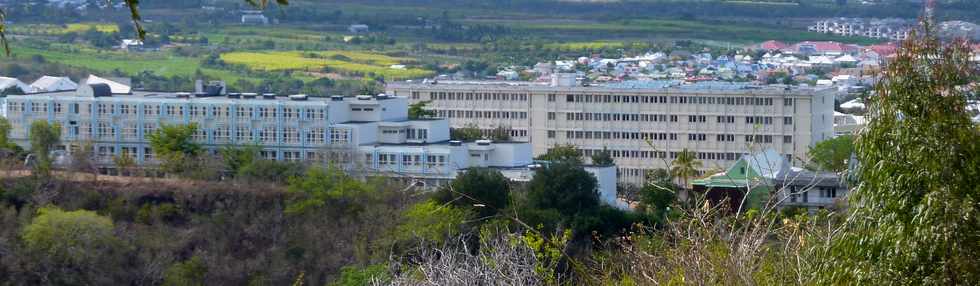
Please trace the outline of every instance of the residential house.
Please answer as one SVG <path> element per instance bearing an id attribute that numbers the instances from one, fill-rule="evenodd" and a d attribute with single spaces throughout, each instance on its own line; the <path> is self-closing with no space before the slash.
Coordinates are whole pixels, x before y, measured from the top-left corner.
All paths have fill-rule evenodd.
<path id="1" fill-rule="evenodd" d="M 353 24 L 348 27 L 348 31 L 353 34 L 365 34 L 370 32 L 370 29 L 368 25 L 362 24 Z"/>
<path id="2" fill-rule="evenodd" d="M 800 168 L 792 167 L 786 158 L 774 150 L 768 149 L 761 152 L 743 156 L 723 172 L 692 181 L 693 193 L 705 196 L 714 206 L 726 202 L 731 211 L 754 209 L 759 209 L 773 203 L 780 209 L 790 207 L 802 207 L 812 212 L 819 209 L 830 208 L 842 203 L 848 192 L 847 186 L 837 174 L 831 173 L 810 171 Z"/>

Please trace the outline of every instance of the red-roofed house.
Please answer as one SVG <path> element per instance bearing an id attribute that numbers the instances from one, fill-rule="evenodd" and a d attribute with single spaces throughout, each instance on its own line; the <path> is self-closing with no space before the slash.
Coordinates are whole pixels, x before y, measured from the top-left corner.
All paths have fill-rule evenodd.
<path id="1" fill-rule="evenodd" d="M 790 46 L 786 44 L 785 43 L 773 40 L 769 40 L 758 45 L 757 48 L 762 50 L 773 51 L 786 49 Z"/>
<path id="2" fill-rule="evenodd" d="M 888 57 L 896 53 L 898 49 L 898 45 L 894 42 L 888 42 L 890 43 L 873 45 L 865 47 L 865 51 L 869 51 L 873 52 L 882 57 Z"/>
<path id="3" fill-rule="evenodd" d="M 828 41 L 805 41 L 793 45 L 790 49 L 795 52 L 801 54 L 829 54 L 838 55 L 856 52 L 860 47 L 855 45 L 843 44 L 838 42 Z"/>

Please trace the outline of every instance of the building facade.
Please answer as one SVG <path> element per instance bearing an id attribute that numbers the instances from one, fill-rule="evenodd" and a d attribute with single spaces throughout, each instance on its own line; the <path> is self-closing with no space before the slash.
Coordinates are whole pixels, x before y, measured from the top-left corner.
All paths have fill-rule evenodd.
<path id="1" fill-rule="evenodd" d="M 452 128 L 475 126 L 488 133 L 502 126 L 509 130 L 513 140 L 531 142 L 534 155 L 541 155 L 557 144 L 572 144 L 581 149 L 586 157 L 605 148 L 611 151 L 618 167 L 620 182 L 642 184 L 648 170 L 665 167 L 684 149 L 694 151 L 703 164 L 702 170 L 724 169 L 744 155 L 767 147 L 775 150 L 796 164 L 805 159 L 808 148 L 821 140 L 832 138 L 834 89 L 775 86 L 764 87 L 745 85 L 666 85 L 658 87 L 589 87 L 548 84 L 501 82 L 400 82 L 387 85 L 387 94 L 409 97 L 413 102 L 430 101 L 428 108 L 435 111 L 439 117 L 448 118 Z"/>
<path id="2" fill-rule="evenodd" d="M 449 122 L 445 119 L 408 120 L 408 99 L 403 97 L 372 96 L 316 98 L 300 95 L 285 96 L 250 94 L 163 93 L 147 92 L 114 93 L 107 83 L 82 84 L 78 90 L 27 95 L 7 96 L 2 103 L 5 115 L 12 125 L 11 141 L 28 147 L 30 123 L 41 120 L 59 124 L 62 129 L 62 149 L 70 153 L 86 145 L 93 145 L 96 163 L 111 167 L 114 156 L 131 156 L 139 164 L 152 166 L 157 162 L 147 136 L 164 125 L 196 124 L 199 128 L 192 138 L 213 153 L 226 146 L 258 145 L 261 149 L 260 154 L 265 159 L 293 161 L 329 162 L 346 168 L 418 179 L 426 183 L 450 180 L 461 170 L 477 167 L 506 168 L 524 168 L 531 164 L 531 144 L 518 142 L 458 142 L 449 140 Z"/>

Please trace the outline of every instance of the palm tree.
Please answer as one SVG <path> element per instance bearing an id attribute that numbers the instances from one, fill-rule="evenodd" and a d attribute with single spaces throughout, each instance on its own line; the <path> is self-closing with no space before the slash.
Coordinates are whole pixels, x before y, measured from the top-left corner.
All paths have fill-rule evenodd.
<path id="1" fill-rule="evenodd" d="M 684 188 L 689 188 L 688 182 L 690 178 L 697 176 L 697 169 L 702 166 L 702 162 L 696 158 L 696 154 L 686 148 L 678 154 L 677 158 L 673 161 L 670 172 L 673 177 L 682 179 Z"/>

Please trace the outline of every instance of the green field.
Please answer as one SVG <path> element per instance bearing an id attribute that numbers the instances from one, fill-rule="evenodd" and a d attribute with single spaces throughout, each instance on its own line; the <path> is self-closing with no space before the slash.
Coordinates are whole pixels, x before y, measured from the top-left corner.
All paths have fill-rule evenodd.
<path id="1" fill-rule="evenodd" d="M 43 49 L 19 44 L 15 42 L 12 48 L 14 56 L 19 59 L 28 59 L 35 55 L 40 55 L 47 61 L 60 63 L 64 65 L 88 69 L 99 72 L 108 73 L 115 71 L 120 71 L 126 74 L 134 75 L 146 71 L 162 76 L 191 76 L 199 69 L 206 75 L 231 81 L 245 78 L 233 72 L 229 71 L 206 68 L 200 66 L 201 60 L 197 58 L 181 57 L 163 53 L 130 53 L 111 51 L 100 51 L 89 48 L 76 48 L 64 46 L 54 45 L 47 49 Z"/>
<path id="2" fill-rule="evenodd" d="M 380 54 L 365 52 L 343 51 L 307 52 L 293 51 L 275 51 L 273 52 L 235 52 L 222 54 L 221 59 L 227 63 L 246 66 L 250 69 L 264 71 L 296 71 L 315 72 L 332 71 L 344 74 L 371 75 L 369 74 L 380 75 L 388 79 L 407 79 L 431 76 L 435 72 L 417 68 L 395 69 L 390 65 L 412 63 L 414 59 L 390 57 Z"/>

